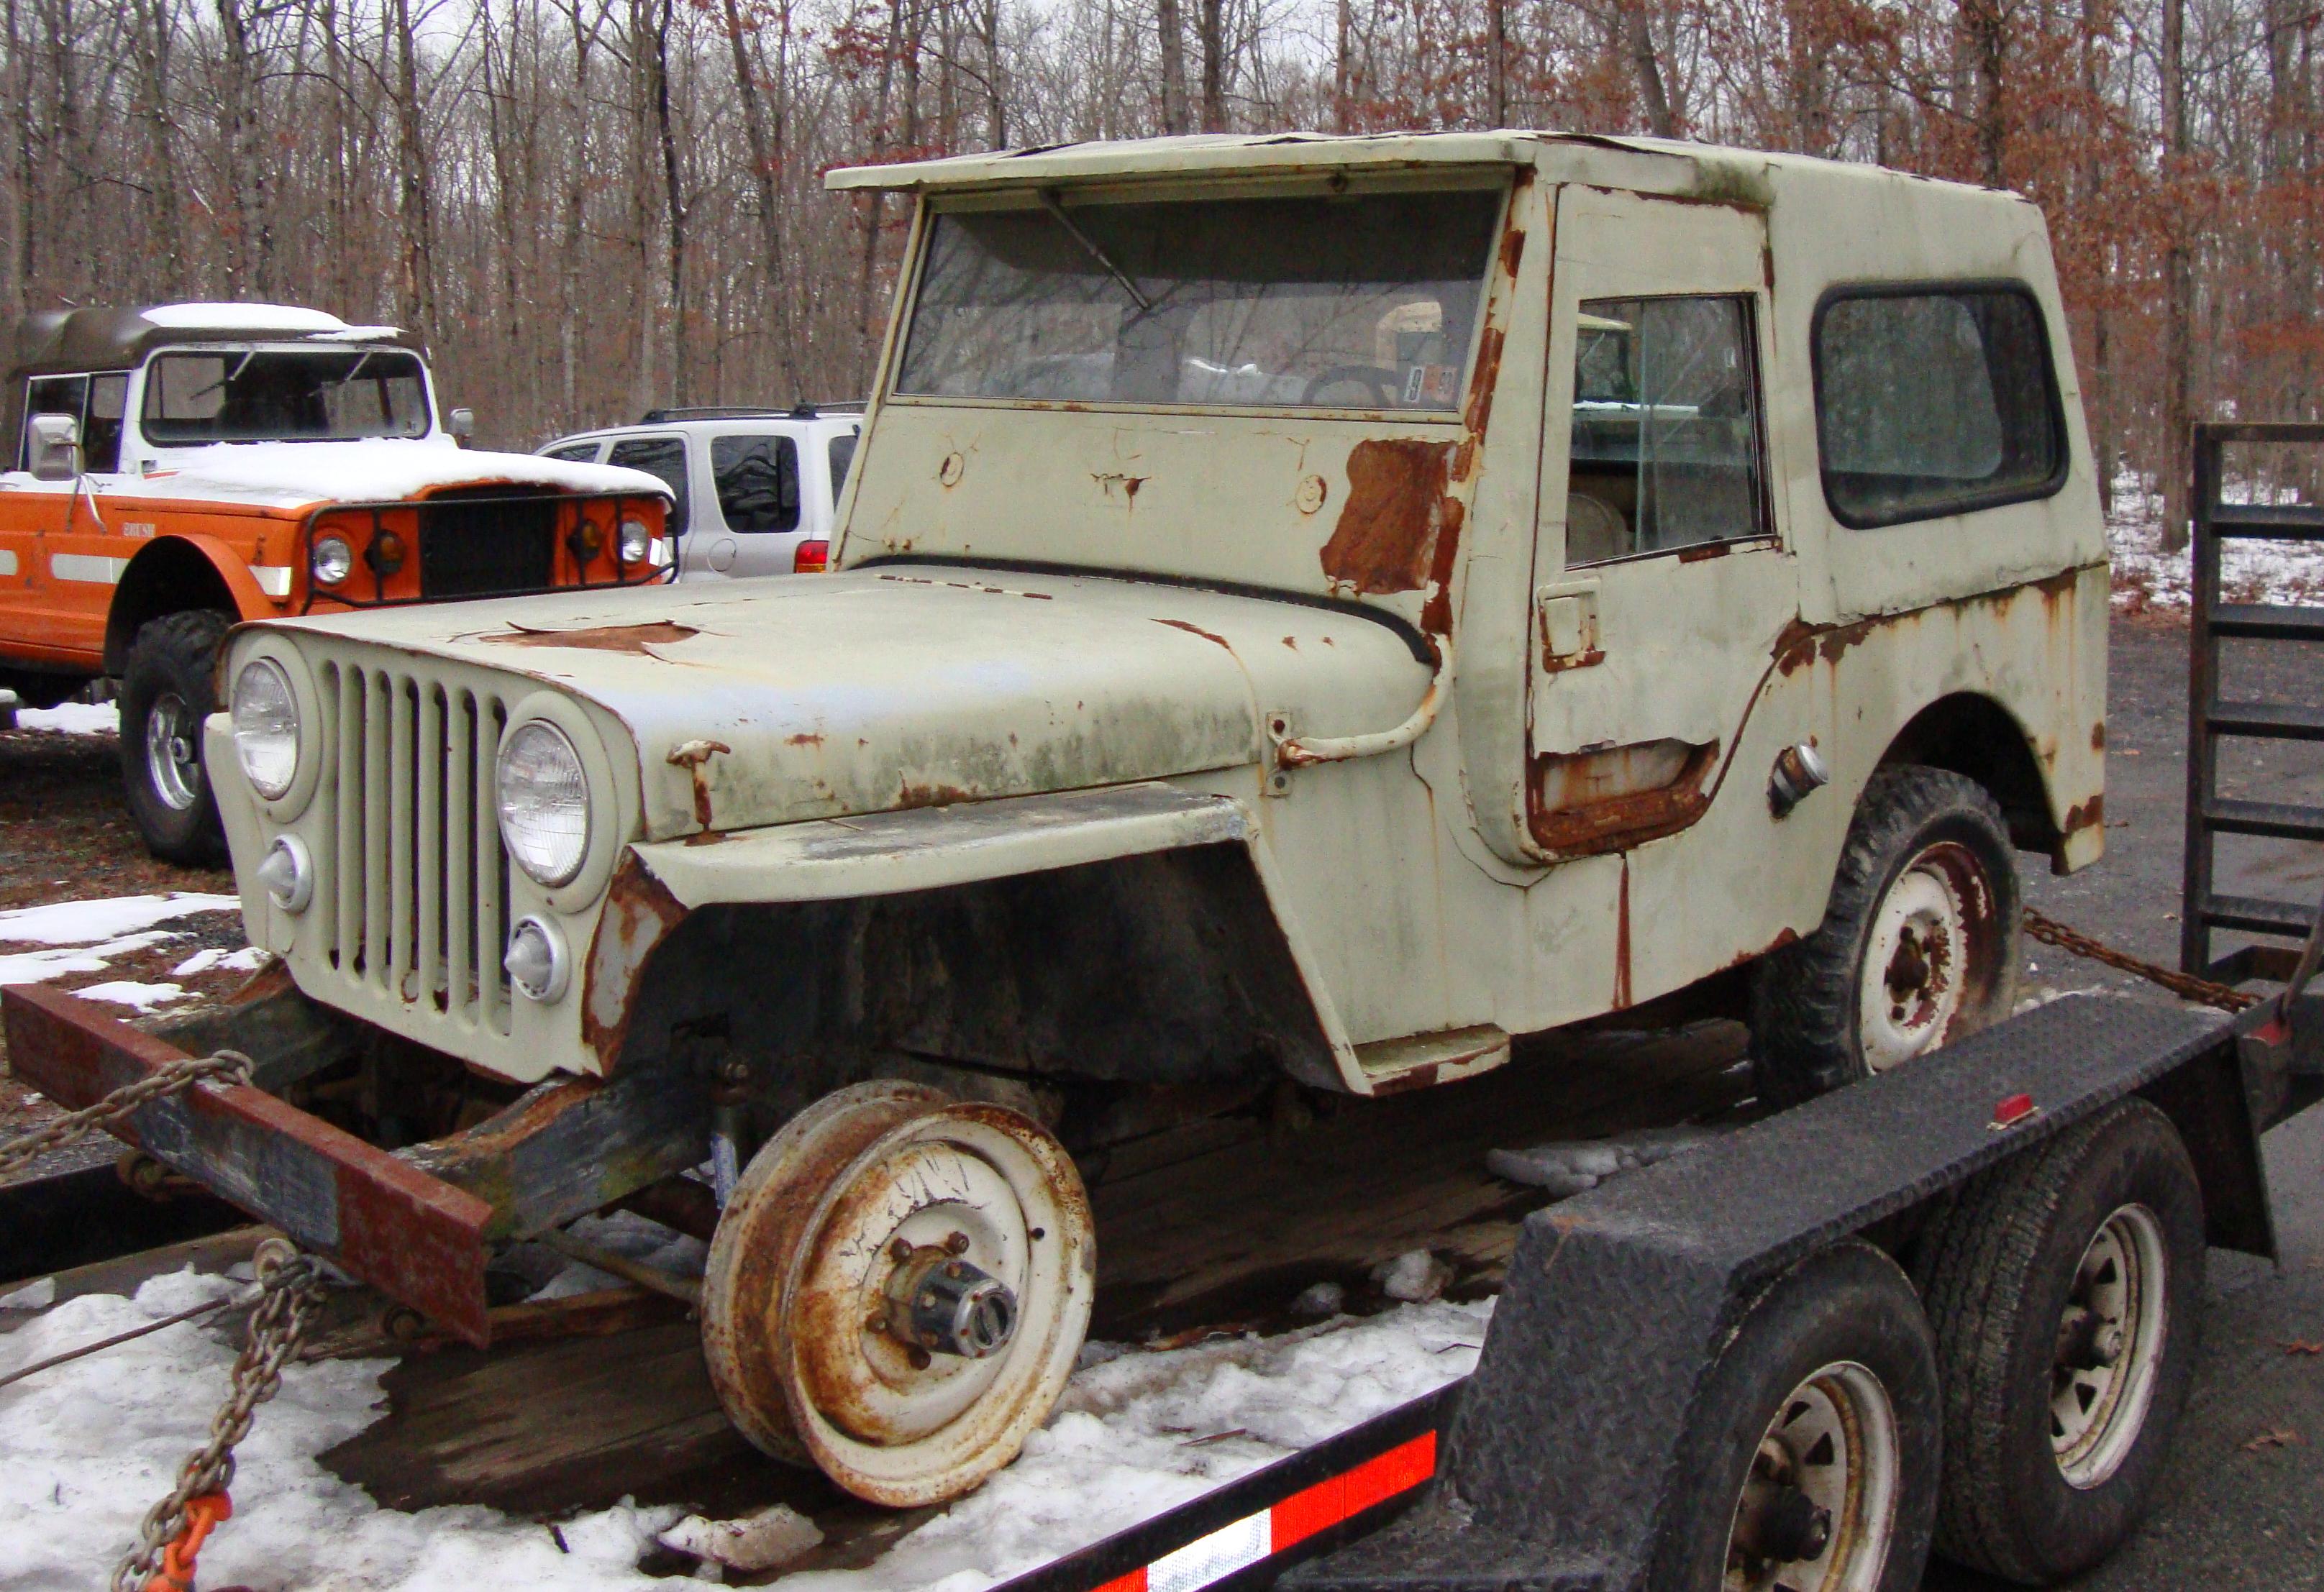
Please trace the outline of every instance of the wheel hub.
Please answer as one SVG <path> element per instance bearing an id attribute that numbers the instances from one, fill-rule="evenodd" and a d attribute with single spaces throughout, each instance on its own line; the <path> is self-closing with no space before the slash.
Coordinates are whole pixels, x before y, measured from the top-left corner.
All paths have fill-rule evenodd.
<path id="1" fill-rule="evenodd" d="M 1858 1028 L 1865 1060 L 1872 1072 L 1879 1072 L 1939 1046 L 1967 1002 L 1976 953 L 1971 936 L 1987 929 L 1990 912 L 1972 860 L 1956 845 L 1941 842 L 1914 856 L 1889 887 L 1873 916 L 1864 954 Z"/>
<path id="2" fill-rule="evenodd" d="M 191 734 L 192 713 L 182 698 L 173 693 L 162 693 L 151 705 L 145 722 L 145 749 L 151 783 L 157 796 L 174 811 L 191 809 L 198 798 L 199 777 L 198 759 Z"/>
<path id="3" fill-rule="evenodd" d="M 1894 1525 L 1898 1445 L 1895 1412 L 1877 1379 L 1863 1367 L 1849 1363 L 1825 1367 L 1807 1378 L 1778 1406 L 1750 1467 L 1734 1516 L 1722 1587 L 1724 1592 L 1867 1592 L 1878 1585 Z"/>
<path id="4" fill-rule="evenodd" d="M 2059 1326 L 2052 1371 L 2050 1426 L 2052 1448 L 2068 1484 L 2084 1489 L 2100 1486 L 2114 1474 L 2135 1445 L 2151 1404 L 2165 1336 L 2165 1252 L 2158 1219 L 2145 1206 L 2132 1204 L 2116 1210 L 2094 1235 L 2080 1264 Z"/>
<path id="5" fill-rule="evenodd" d="M 971 1247 L 965 1233 L 954 1233 L 945 1245 L 913 1247 L 899 1239 L 890 1250 L 897 1263 L 883 1290 L 887 1304 L 881 1328 L 909 1348 L 981 1360 L 1002 1350 L 1014 1337 L 1019 1311 L 1017 1294 L 1003 1282 L 959 1256 Z"/>

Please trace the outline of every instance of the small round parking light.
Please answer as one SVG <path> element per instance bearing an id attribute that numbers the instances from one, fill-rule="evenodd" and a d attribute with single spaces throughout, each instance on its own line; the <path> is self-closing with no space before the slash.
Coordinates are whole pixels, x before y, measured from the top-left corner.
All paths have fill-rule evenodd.
<path id="1" fill-rule="evenodd" d="M 344 538 L 334 535 L 318 538 L 314 544 L 310 557 L 310 574 L 318 584 L 335 586 L 346 580 L 353 569 L 354 557 L 351 547 Z"/>
<path id="2" fill-rule="evenodd" d="M 296 835 L 277 836 L 260 864 L 255 876 L 276 905 L 292 915 L 302 912 L 312 903 L 315 887 L 314 870 L 308 849 Z"/>
<path id="3" fill-rule="evenodd" d="M 647 561 L 652 550 L 652 535 L 650 529 L 643 521 L 633 519 L 625 519 L 621 522 L 617 545 L 620 562 L 625 566 L 641 564 Z"/>
<path id="4" fill-rule="evenodd" d="M 503 965 L 519 992 L 535 1002 L 552 1003 L 562 997 L 570 982 L 570 960 L 563 936 L 553 924 L 536 915 L 521 918 L 512 932 Z"/>
<path id="5" fill-rule="evenodd" d="M 382 529 L 373 538 L 364 552 L 365 563 L 381 577 L 392 576 L 403 567 L 407 555 L 404 542 L 399 534 L 391 529 Z"/>

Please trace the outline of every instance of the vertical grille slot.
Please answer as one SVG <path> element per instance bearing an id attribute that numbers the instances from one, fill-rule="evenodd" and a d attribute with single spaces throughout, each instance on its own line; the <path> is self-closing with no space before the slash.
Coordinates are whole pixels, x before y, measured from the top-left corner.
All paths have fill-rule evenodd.
<path id="1" fill-rule="evenodd" d="M 470 1027 L 505 1035 L 511 1024 L 511 990 L 499 960 L 508 930 L 507 867 L 494 811 L 494 759 L 507 709 L 496 696 L 447 686 L 412 673 L 339 663 L 322 671 L 323 695 L 334 711 L 325 735 L 332 773 L 332 897 L 323 919 L 331 964 L 352 984 Z"/>

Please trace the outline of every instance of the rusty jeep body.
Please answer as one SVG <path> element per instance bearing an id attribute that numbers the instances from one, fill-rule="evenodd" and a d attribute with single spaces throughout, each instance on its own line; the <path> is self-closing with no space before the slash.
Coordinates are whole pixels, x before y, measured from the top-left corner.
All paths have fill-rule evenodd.
<path id="1" fill-rule="evenodd" d="M 706 1161 L 722 1209 L 704 1294 L 706 1343 L 730 1414 L 757 1440 L 884 1503 L 948 1496 L 1005 1462 L 1060 1387 L 1087 1315 L 1093 1238 L 1073 1161 L 1172 1120 L 1292 1093 L 1364 1097 L 1448 1083 L 1508 1061 L 1513 1035 L 1716 1004 L 1752 1016 L 1764 1093 L 1792 1100 L 1895 1066 L 2007 1012 L 2016 960 L 2017 852 L 2072 870 L 2100 852 L 2107 568 L 2091 468 L 2042 216 L 2016 197 L 1813 161 L 1634 140 L 1499 133 L 1094 144 L 834 173 L 832 186 L 915 193 L 914 241 L 826 578 L 557 596 L 248 625 L 229 646 L 237 706 L 208 726 L 249 932 L 314 1004 L 521 1098 L 500 1120 L 404 1157 L 487 1200 L 492 1237 L 536 1231 Z M 579 1146 L 586 1119 L 622 1125 L 618 1151 L 527 1152 L 545 1123 Z"/>

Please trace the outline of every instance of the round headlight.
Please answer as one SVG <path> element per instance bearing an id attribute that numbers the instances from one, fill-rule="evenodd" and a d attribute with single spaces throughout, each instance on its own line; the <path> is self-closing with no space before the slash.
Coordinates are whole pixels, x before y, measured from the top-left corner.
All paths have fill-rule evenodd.
<path id="1" fill-rule="evenodd" d="M 652 538 L 650 528 L 641 520 L 628 519 L 622 521 L 619 529 L 618 551 L 620 561 L 626 566 L 646 562 L 651 550 Z"/>
<path id="2" fill-rule="evenodd" d="M 231 704 L 232 733 L 242 769 L 254 787 L 267 799 L 279 799 L 290 789 L 297 771 L 300 727 L 297 702 L 288 677 L 278 665 L 263 658 L 245 664 L 235 679 Z"/>
<path id="3" fill-rule="evenodd" d="M 536 881 L 550 888 L 567 883 L 578 873 L 587 854 L 590 831 L 590 806 L 586 778 L 579 755 L 565 734 L 549 723 L 536 720 L 519 726 L 503 741 L 497 766 L 497 806 L 502 834 L 512 859 Z"/>
<path id="4" fill-rule="evenodd" d="M 319 584 L 337 585 L 346 579 L 353 567 L 353 554 L 349 543 L 341 537 L 332 535 L 319 538 L 313 546 L 310 560 L 310 571 L 315 581 Z"/>

